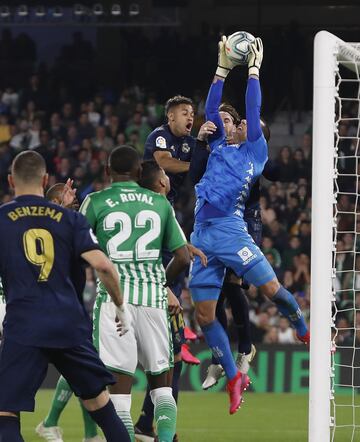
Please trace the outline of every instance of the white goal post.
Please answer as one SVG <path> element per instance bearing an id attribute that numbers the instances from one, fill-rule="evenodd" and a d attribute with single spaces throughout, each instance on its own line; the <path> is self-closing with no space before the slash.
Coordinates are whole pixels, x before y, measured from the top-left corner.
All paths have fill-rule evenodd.
<path id="1" fill-rule="evenodd" d="M 359 80 L 360 58 L 360 45 L 346 43 L 328 32 L 322 31 L 316 35 L 314 43 L 314 87 L 313 110 L 313 155 L 312 186 L 312 234 L 311 257 L 311 311 L 310 328 L 311 332 L 309 396 L 309 442 L 323 442 L 336 441 L 332 427 L 336 426 L 332 404 L 334 392 L 334 357 L 332 353 L 334 342 L 332 331 L 334 327 L 334 308 L 336 292 L 334 281 L 336 274 L 334 259 L 336 253 L 337 221 L 336 215 L 337 193 L 335 192 L 337 175 L 337 141 L 338 109 L 341 105 L 338 88 L 339 66 L 347 68 L 352 77 Z M 350 437 L 346 440 L 355 441 L 360 427 L 360 418 L 355 425 L 353 416 L 352 429 L 349 430 Z M 356 226 L 352 235 L 356 240 Z M 359 121 L 358 132 L 354 139 L 359 137 Z M 355 387 L 354 381 L 349 387 Z M 354 195 L 358 192 L 354 188 Z M 357 251 L 353 250 L 355 257 Z M 353 270 L 355 278 L 355 266 Z M 360 99 L 358 88 L 358 99 Z M 356 213 L 354 217 L 356 224 Z"/>

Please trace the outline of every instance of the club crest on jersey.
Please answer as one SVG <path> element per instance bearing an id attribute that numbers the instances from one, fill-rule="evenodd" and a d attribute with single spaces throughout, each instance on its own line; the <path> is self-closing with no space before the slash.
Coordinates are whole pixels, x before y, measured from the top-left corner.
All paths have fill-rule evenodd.
<path id="1" fill-rule="evenodd" d="M 156 138 L 156 142 L 155 143 L 156 147 L 163 149 L 166 149 L 167 145 L 166 147 L 166 141 L 164 137 L 160 136 Z"/>
<path id="2" fill-rule="evenodd" d="M 246 265 L 256 258 L 257 256 L 256 254 L 252 253 L 248 247 L 244 247 L 239 251 L 237 253 L 242 260 L 243 261 L 243 265 Z"/>
<path id="3" fill-rule="evenodd" d="M 182 146 L 182 152 L 185 153 L 189 153 L 190 149 L 190 145 L 189 147 L 188 143 L 183 143 Z"/>

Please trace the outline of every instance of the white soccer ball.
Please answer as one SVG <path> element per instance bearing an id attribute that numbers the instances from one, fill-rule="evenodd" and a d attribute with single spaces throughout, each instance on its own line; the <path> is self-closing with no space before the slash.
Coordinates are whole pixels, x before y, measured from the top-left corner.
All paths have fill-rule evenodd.
<path id="1" fill-rule="evenodd" d="M 225 51 L 227 56 L 230 60 L 236 64 L 247 65 L 250 53 L 250 48 L 249 44 L 255 41 L 255 37 L 251 34 L 245 31 L 238 31 L 228 36 L 225 46 Z"/>

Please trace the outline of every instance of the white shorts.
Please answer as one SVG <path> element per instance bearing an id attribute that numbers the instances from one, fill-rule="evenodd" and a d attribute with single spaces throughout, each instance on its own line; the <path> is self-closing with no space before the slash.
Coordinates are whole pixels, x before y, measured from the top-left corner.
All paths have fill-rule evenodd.
<path id="1" fill-rule="evenodd" d="M 1 302 L 0 303 L 0 336 L 3 332 L 3 321 L 5 316 L 6 310 L 6 304 Z"/>
<path id="2" fill-rule="evenodd" d="M 104 302 L 102 303 L 97 303 L 94 312 L 94 343 L 98 350 L 100 358 L 109 370 L 122 373 L 133 375 L 139 362 L 146 373 L 156 375 L 169 370 L 173 365 L 173 349 L 172 338 L 167 310 L 143 306 L 127 304 L 127 308 L 131 318 L 131 325 L 130 329 L 124 336 L 120 337 L 117 333 L 115 319 L 115 305 L 111 302 Z"/>

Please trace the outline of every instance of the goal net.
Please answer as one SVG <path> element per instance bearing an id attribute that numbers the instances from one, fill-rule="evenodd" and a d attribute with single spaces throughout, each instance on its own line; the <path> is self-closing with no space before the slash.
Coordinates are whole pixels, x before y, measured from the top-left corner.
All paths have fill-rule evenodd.
<path id="1" fill-rule="evenodd" d="M 346 43 L 326 31 L 320 31 L 315 38 L 314 51 L 314 90 L 312 232 L 311 299 L 310 394 L 309 409 L 309 442 L 333 442 L 360 441 L 360 199 L 360 142 L 360 43 Z"/>

